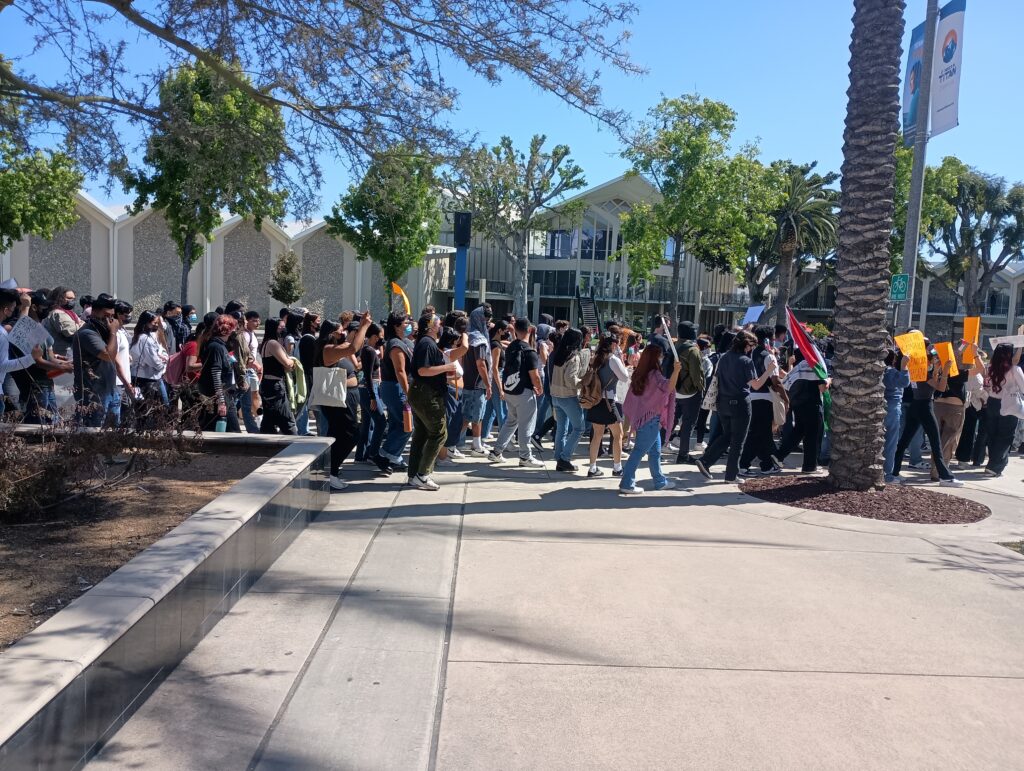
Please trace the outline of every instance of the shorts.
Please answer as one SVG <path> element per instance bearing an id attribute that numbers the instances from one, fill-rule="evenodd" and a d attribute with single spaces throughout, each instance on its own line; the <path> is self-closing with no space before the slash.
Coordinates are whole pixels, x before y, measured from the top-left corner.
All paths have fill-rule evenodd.
<path id="1" fill-rule="evenodd" d="M 594 406 L 588 409 L 586 415 L 588 421 L 595 424 L 602 425 L 610 425 L 622 422 L 621 406 L 607 398 L 604 398 Z"/>
<path id="2" fill-rule="evenodd" d="M 482 421 L 484 416 L 486 405 L 486 390 L 474 389 L 469 390 L 464 390 L 460 398 L 462 410 L 463 420 L 469 423 L 474 423 Z"/>

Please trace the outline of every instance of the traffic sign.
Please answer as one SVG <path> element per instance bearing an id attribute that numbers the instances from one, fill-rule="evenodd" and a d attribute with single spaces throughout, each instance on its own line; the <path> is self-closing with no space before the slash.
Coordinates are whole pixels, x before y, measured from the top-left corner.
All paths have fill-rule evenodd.
<path id="1" fill-rule="evenodd" d="M 906 302 L 908 298 L 910 283 L 909 275 L 904 273 L 892 275 L 890 289 L 890 302 Z"/>

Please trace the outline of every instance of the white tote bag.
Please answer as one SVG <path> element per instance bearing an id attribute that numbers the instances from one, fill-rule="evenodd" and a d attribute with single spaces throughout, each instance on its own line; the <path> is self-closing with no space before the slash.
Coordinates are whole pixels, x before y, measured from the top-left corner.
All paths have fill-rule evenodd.
<path id="1" fill-rule="evenodd" d="M 347 372 L 344 368 L 314 367 L 312 388 L 308 401 L 309 406 L 345 407 L 347 394 L 346 382 L 347 378 Z"/>

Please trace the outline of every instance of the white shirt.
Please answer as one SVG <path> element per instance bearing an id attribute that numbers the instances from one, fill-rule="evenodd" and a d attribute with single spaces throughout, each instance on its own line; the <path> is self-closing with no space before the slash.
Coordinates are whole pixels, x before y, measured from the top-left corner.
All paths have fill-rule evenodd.
<path id="1" fill-rule="evenodd" d="M 130 347 L 130 336 L 125 329 L 119 328 L 117 332 L 117 352 L 116 356 L 119 367 L 126 377 L 130 377 L 131 370 Z M 123 388 L 123 384 L 118 380 L 118 385 Z"/>
<path id="2" fill-rule="evenodd" d="M 157 380 L 161 378 L 166 370 L 168 358 L 167 352 L 153 334 L 145 333 L 140 336 L 130 350 L 135 377 L 147 380 Z"/>

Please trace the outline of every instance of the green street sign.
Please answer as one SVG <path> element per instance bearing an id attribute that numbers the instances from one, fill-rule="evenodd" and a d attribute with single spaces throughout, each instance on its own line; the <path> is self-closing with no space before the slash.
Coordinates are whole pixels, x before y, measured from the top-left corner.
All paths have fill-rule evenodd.
<path id="1" fill-rule="evenodd" d="M 890 294 L 890 301 L 895 302 L 905 302 L 908 298 L 910 283 L 909 275 L 904 273 L 892 275 L 891 279 Z"/>

